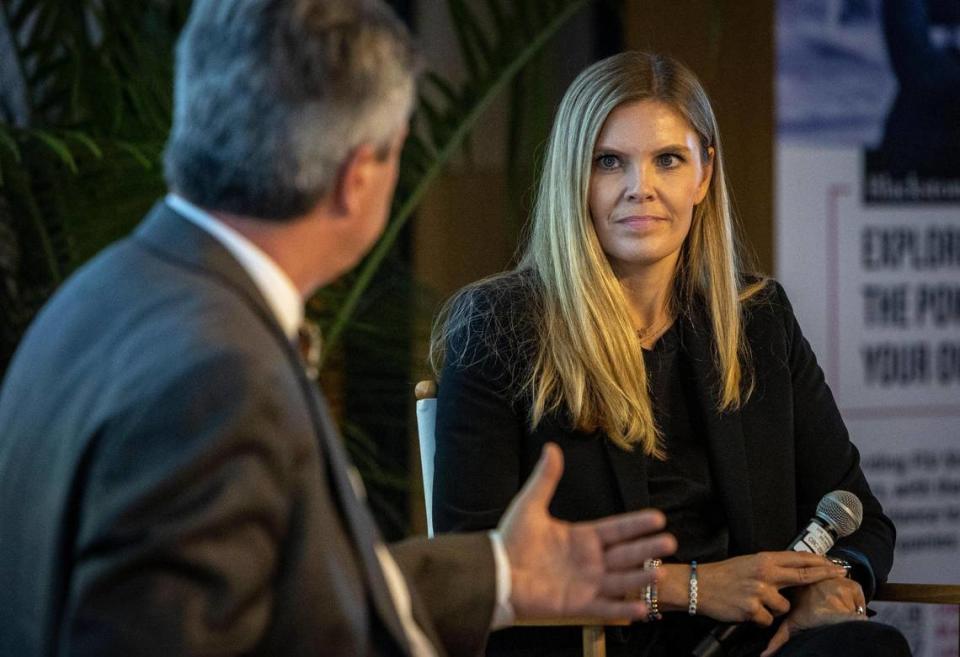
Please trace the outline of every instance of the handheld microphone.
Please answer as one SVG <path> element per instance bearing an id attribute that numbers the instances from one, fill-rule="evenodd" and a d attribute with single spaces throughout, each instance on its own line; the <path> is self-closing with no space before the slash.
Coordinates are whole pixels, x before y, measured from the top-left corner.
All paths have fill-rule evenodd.
<path id="1" fill-rule="evenodd" d="M 834 545 L 837 539 L 850 535 L 859 528 L 863 517 L 862 504 L 855 494 L 840 490 L 828 493 L 819 502 L 814 516 L 805 528 L 787 547 L 787 551 L 808 552 L 823 556 Z M 719 624 L 694 648 L 690 657 L 716 657 L 722 654 L 723 644 L 736 635 L 742 624 Z"/>

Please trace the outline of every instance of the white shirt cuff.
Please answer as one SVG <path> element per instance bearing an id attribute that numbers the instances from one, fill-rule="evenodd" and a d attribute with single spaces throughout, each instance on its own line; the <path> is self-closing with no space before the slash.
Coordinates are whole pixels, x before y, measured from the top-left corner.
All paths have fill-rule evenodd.
<path id="1" fill-rule="evenodd" d="M 495 564 L 496 574 L 496 603 L 491 622 L 490 630 L 497 630 L 512 625 L 517 617 L 510 601 L 512 589 L 511 569 L 507 552 L 501 535 L 497 529 L 489 532 Z"/>

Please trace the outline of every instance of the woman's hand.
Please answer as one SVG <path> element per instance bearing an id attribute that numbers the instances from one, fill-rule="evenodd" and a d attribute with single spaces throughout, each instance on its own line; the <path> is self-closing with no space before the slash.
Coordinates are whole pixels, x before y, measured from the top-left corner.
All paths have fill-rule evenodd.
<path id="1" fill-rule="evenodd" d="M 850 579 L 829 579 L 798 589 L 793 597 L 793 608 L 771 639 L 761 657 L 769 657 L 787 642 L 791 635 L 803 629 L 808 629 L 822 625 L 853 620 L 867 620 L 865 615 L 857 613 L 857 609 L 864 610 L 866 603 L 862 589 L 858 583 Z"/>
<path id="2" fill-rule="evenodd" d="M 780 552 L 764 552 L 732 558 L 719 562 L 700 565 L 698 569 L 698 584 L 699 596 L 698 613 L 725 622 L 753 622 L 763 626 L 771 625 L 775 616 L 787 613 L 791 607 L 790 602 L 779 592 L 782 588 L 845 580 L 846 571 L 822 556 L 801 552 L 784 551 Z"/>

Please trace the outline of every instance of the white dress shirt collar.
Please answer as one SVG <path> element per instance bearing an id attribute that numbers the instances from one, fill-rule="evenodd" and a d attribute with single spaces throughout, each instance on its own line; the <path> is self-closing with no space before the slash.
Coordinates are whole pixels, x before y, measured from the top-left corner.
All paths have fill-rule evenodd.
<path id="1" fill-rule="evenodd" d="M 183 217 L 206 231 L 228 250 L 251 278 L 262 295 L 288 338 L 293 339 L 303 321 L 303 308 L 304 302 L 299 292 L 287 274 L 262 250 L 238 232 L 187 200 L 172 193 L 165 198 L 166 204 Z"/>

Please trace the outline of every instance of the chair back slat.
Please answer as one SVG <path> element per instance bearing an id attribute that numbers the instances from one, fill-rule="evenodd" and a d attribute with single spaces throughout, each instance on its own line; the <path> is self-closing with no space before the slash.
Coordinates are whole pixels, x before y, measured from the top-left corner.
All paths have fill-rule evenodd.
<path id="1" fill-rule="evenodd" d="M 436 412 L 436 384 L 432 381 L 422 381 L 417 384 L 415 391 L 417 400 L 416 407 L 417 426 L 424 495 L 427 535 L 432 538 L 434 534 L 432 514 L 433 506 L 434 458 L 436 449 L 435 434 Z"/>

